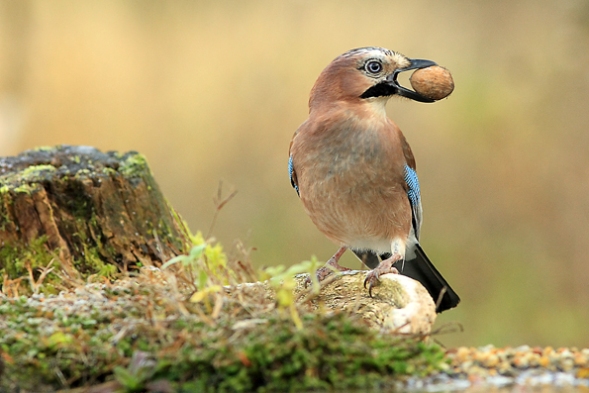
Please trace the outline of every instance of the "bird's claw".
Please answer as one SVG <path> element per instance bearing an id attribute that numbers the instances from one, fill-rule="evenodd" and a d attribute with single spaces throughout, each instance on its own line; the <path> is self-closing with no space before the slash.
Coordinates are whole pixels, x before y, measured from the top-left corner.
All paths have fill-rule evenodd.
<path id="1" fill-rule="evenodd" d="M 327 266 L 323 266 L 316 271 L 316 277 L 319 282 L 321 282 L 325 280 L 330 274 L 334 272 L 335 271 L 331 268 Z M 311 275 L 308 275 L 304 282 L 304 284 L 305 288 L 306 288 L 313 283 L 312 282 Z"/>
<path id="2" fill-rule="evenodd" d="M 368 282 L 368 292 L 370 297 L 372 298 L 372 291 L 373 287 L 380 283 L 379 277 L 379 273 L 374 269 L 367 274 L 365 278 L 363 286 L 364 286 L 365 290 Z"/>
<path id="3" fill-rule="evenodd" d="M 337 263 L 338 259 L 345 250 L 344 248 L 341 248 L 327 263 L 316 271 L 316 278 L 320 283 L 333 273 L 347 271 L 352 270 L 342 266 Z M 311 275 L 308 275 L 304 282 L 305 289 L 312 283 Z"/>
<path id="4" fill-rule="evenodd" d="M 366 289 L 368 283 L 368 292 L 370 297 L 372 298 L 372 289 L 380 283 L 380 279 L 379 278 L 381 274 L 389 273 L 398 274 L 398 270 L 394 267 L 390 261 L 383 261 L 378 267 L 374 269 L 367 273 L 363 284 L 365 289 Z"/>

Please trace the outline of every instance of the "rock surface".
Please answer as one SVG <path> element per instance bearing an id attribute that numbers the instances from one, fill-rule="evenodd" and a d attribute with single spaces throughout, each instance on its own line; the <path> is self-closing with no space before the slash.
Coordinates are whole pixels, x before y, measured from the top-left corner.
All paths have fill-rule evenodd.
<path id="1" fill-rule="evenodd" d="M 418 282 L 406 276 L 398 274 L 385 274 L 380 277 L 382 283 L 374 289 L 372 299 L 363 284 L 367 271 L 347 271 L 336 277 L 327 279 L 317 295 L 311 295 L 310 287 L 305 289 L 306 275 L 297 275 L 297 285 L 294 291 L 301 301 L 308 303 L 311 308 L 325 307 L 334 310 L 341 310 L 358 314 L 373 328 L 385 333 L 414 334 L 426 335 L 430 333 L 436 318 L 435 305 L 427 290 Z"/>
<path id="2" fill-rule="evenodd" d="M 502 393 L 536 391 L 541 392 L 589 392 L 589 348 L 581 349 L 573 347 L 569 348 L 533 347 L 527 345 L 499 348 L 492 345 L 481 347 L 460 347 L 448 350 L 446 354 L 449 363 L 446 371 L 424 378 L 411 378 L 397 387 L 398 390 L 411 392 L 436 391 L 495 392 Z"/>

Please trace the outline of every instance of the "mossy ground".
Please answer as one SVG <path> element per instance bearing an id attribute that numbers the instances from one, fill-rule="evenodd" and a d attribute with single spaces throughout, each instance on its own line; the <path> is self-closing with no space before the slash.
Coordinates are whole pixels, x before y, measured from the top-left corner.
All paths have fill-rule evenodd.
<path id="1" fill-rule="evenodd" d="M 104 386 L 103 391 L 210 391 L 219 392 L 296 391 L 353 388 L 383 387 L 409 375 L 426 375 L 445 367 L 444 353 L 439 347 L 416 338 L 402 338 L 377 334 L 355 317 L 342 313 L 310 312 L 297 307 L 294 320 L 291 305 L 252 295 L 244 287 L 229 294 L 221 287 L 258 279 L 258 275 L 249 264 L 247 257 L 228 259 L 220 247 L 195 236 L 195 246 L 190 254 L 172 261 L 163 269 L 145 267 L 135 274 L 119 274 L 117 279 L 94 276 L 98 280 L 58 294 L 36 294 L 18 297 L 0 296 L 0 391 L 51 391 L 93 385 Z"/>

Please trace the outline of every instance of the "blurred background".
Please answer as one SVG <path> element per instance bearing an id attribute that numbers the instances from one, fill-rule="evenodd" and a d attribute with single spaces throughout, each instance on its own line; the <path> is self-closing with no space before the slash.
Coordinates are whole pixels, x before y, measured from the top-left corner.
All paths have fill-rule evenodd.
<path id="1" fill-rule="evenodd" d="M 289 183 L 287 172 L 288 146 L 293 133 L 307 115 L 308 93 L 321 70 L 337 55 L 359 46 L 384 46 L 412 57 L 432 59 L 452 71 L 457 89 L 449 98 L 433 105 L 391 99 L 387 112 L 403 130 L 415 153 L 422 188 L 425 217 L 421 244 L 463 299 L 458 309 L 440 315 L 438 325 L 457 320 L 465 331 L 437 337 L 446 345 L 516 345 L 589 346 L 589 8 L 587 0 L 457 1 L 251 1 L 56 1 L 0 0 L 0 156 L 12 155 L 37 146 L 63 144 L 93 145 L 103 150 L 136 150 L 146 155 L 163 192 L 194 230 L 209 231 L 215 210 L 213 199 L 222 180 L 225 196 L 235 189 L 239 192 L 220 213 L 213 233 L 231 254 L 237 238 L 251 248 L 255 265 L 293 264 L 315 255 L 325 262 L 337 248 L 311 224 Z M 356 268 L 359 264 L 349 254 L 343 263 Z"/>

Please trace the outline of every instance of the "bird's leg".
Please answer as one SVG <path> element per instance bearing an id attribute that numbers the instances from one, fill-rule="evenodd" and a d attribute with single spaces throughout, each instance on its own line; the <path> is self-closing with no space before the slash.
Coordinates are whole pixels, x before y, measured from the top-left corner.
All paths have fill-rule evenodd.
<path id="1" fill-rule="evenodd" d="M 319 282 L 323 281 L 324 279 L 336 270 L 339 271 L 347 271 L 352 269 L 341 266 L 338 262 L 341 257 L 345 252 L 348 248 L 345 246 L 341 246 L 335 254 L 326 262 L 324 266 L 318 269 L 316 273 L 316 276 Z M 305 287 L 312 282 L 309 276 L 305 283 Z"/>
<path id="2" fill-rule="evenodd" d="M 398 270 L 392 265 L 403 257 L 397 254 L 393 254 L 392 256 L 383 261 L 375 268 L 368 273 L 364 281 L 365 289 L 368 283 L 368 291 L 371 298 L 372 296 L 372 291 L 373 287 L 377 285 L 380 281 L 379 279 L 380 275 L 388 273 L 399 274 Z"/>

